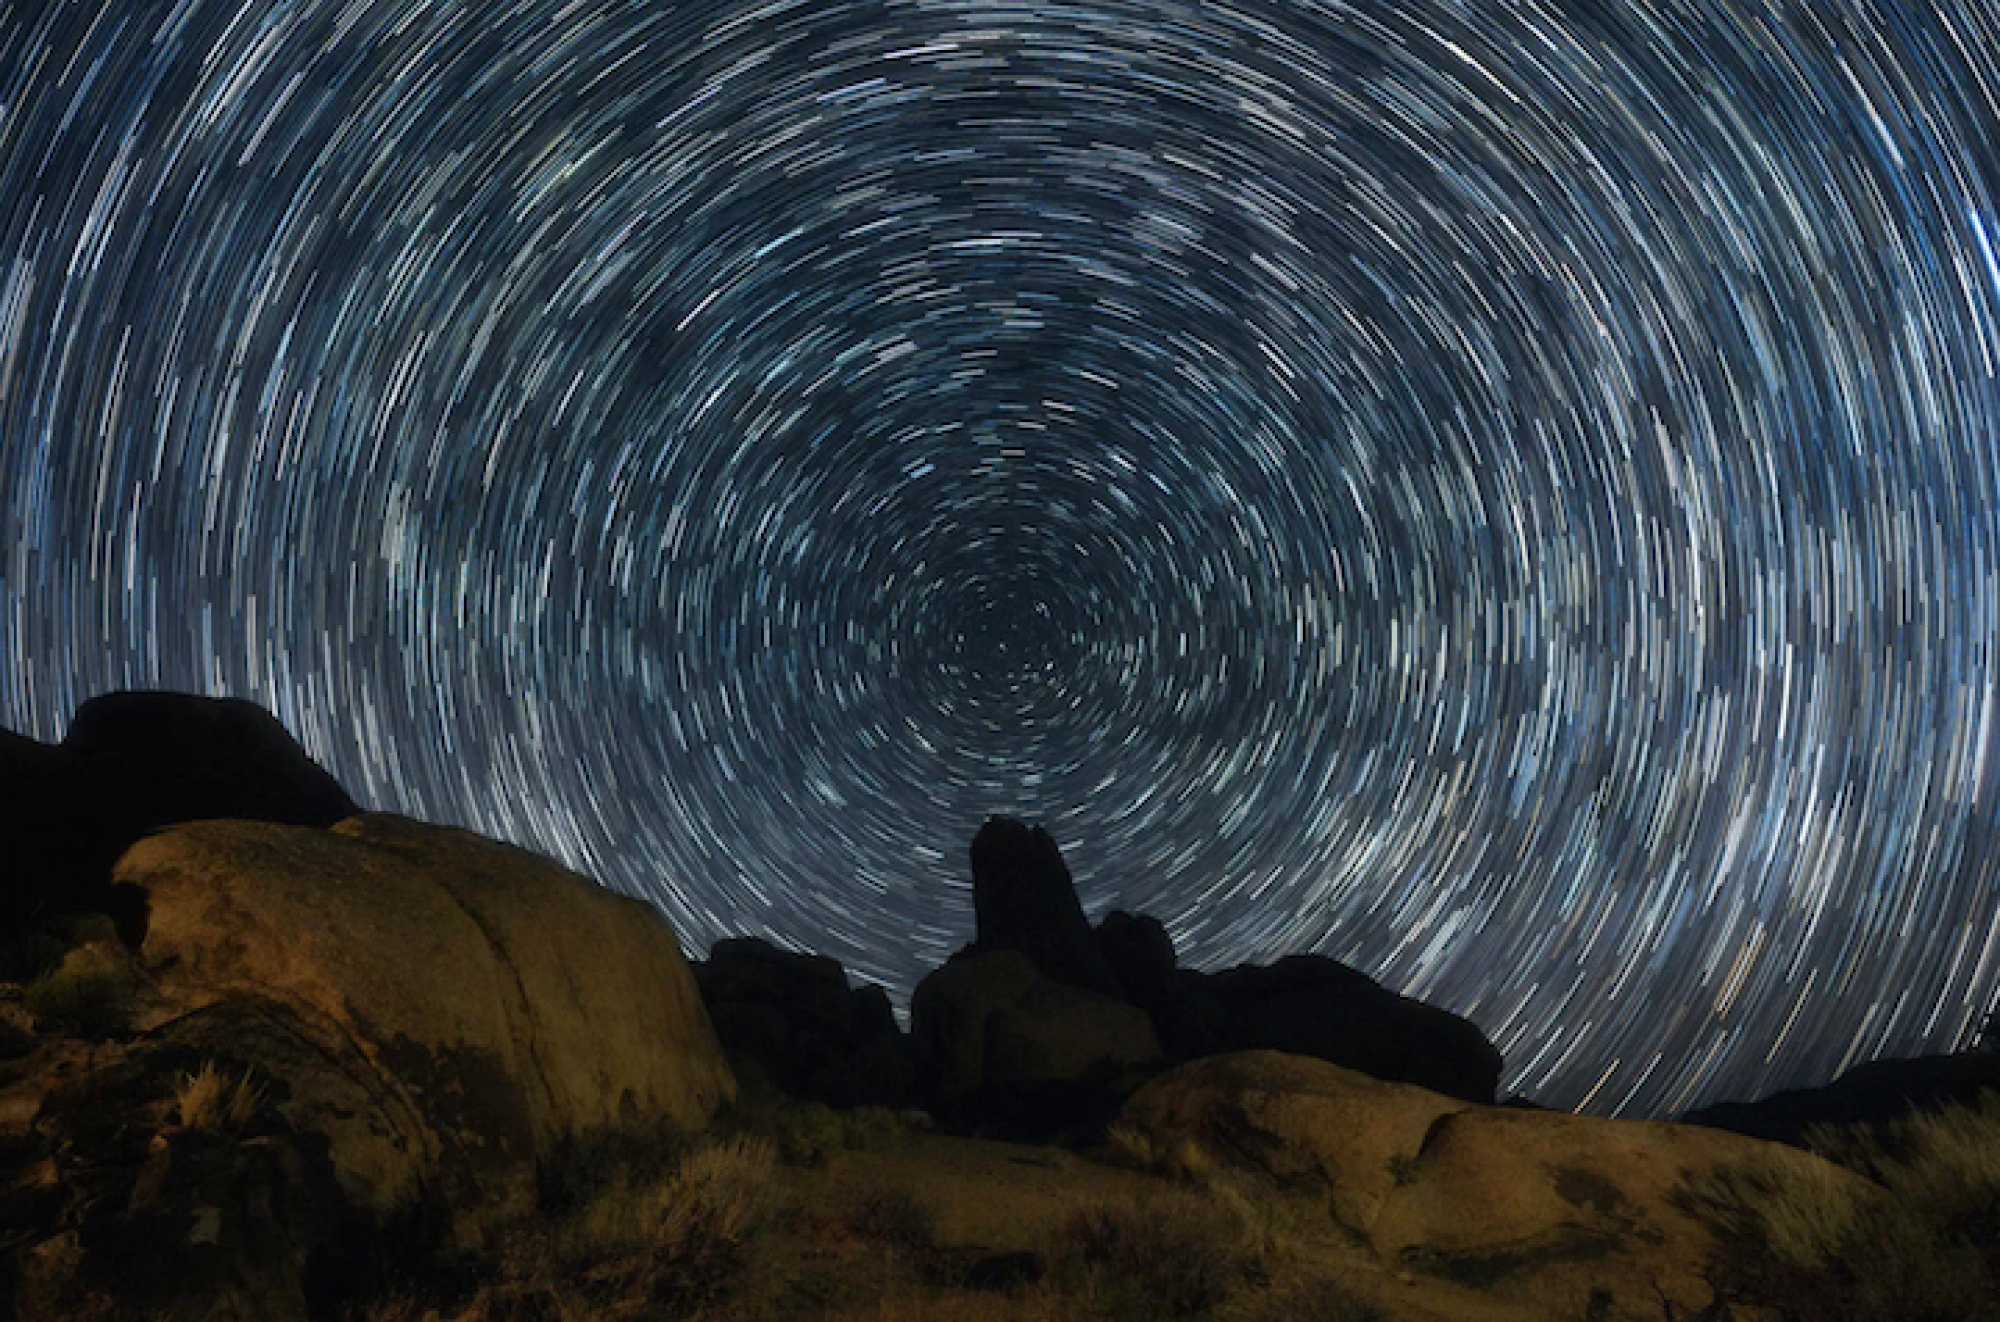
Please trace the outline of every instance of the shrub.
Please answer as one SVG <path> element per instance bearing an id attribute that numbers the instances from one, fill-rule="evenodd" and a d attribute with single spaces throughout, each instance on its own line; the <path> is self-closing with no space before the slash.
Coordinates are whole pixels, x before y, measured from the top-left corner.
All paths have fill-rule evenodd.
<path id="1" fill-rule="evenodd" d="M 232 1084 L 215 1062 L 206 1061 L 195 1071 L 181 1075 L 173 1094 L 174 1109 L 180 1125 L 189 1130 L 239 1130 L 247 1126 L 261 1107 L 264 1099 L 262 1088 L 256 1085 L 247 1071 Z"/>
<path id="2" fill-rule="evenodd" d="M 650 1187 L 670 1177 L 695 1146 L 690 1136 L 669 1121 L 660 1121 L 650 1125 L 608 1127 L 565 1135 L 537 1169 L 537 1207 L 544 1216 L 559 1217 L 578 1213 L 601 1194 L 621 1186 L 629 1190 Z"/>
<path id="3" fill-rule="evenodd" d="M 1113 1319 L 1197 1318 L 1210 1315 L 1242 1274 L 1241 1262 L 1214 1226 L 1212 1211 L 1190 1196 L 1102 1203 L 1079 1210 L 1066 1225 L 1056 1273 L 1089 1293 L 1104 1316 Z"/>
<path id="4" fill-rule="evenodd" d="M 25 989 L 25 1004 L 39 1023 L 90 1037 L 110 1037 L 124 1032 L 128 1028 L 131 988 L 128 979 L 116 973 L 93 971 L 82 972 L 57 969 L 35 979 Z"/>
<path id="5" fill-rule="evenodd" d="M 1204 1187 L 1215 1177 L 1216 1163 L 1212 1155 L 1191 1136 L 1163 1146 L 1142 1130 L 1120 1123 L 1110 1127 L 1105 1136 L 1117 1163 L 1198 1186 Z"/>
<path id="6" fill-rule="evenodd" d="M 1329 1226 L 1333 1220 L 1330 1208 L 1323 1205 L 1313 1208 L 1296 1195 L 1284 1193 L 1246 1176 L 1232 1175 L 1217 1179 L 1205 1187 L 1213 1200 L 1234 1217 L 1247 1271 L 1267 1278 L 1275 1269 L 1298 1260 L 1302 1243 L 1312 1238 L 1315 1226 Z"/>
<path id="7" fill-rule="evenodd" d="M 870 1191 L 862 1196 L 850 1221 L 851 1228 L 858 1234 L 907 1253 L 920 1253 L 936 1247 L 936 1211 L 907 1190 L 899 1188 L 885 1188 Z"/>
<path id="8" fill-rule="evenodd" d="M 743 1138 L 698 1150 L 684 1162 L 664 1189 L 652 1256 L 655 1273 L 651 1302 L 676 1316 L 710 1307 L 732 1291 L 748 1264 L 750 1249 L 778 1209 L 773 1180 L 776 1155 L 770 1143 L 752 1138 Z"/>
<path id="9" fill-rule="evenodd" d="M 848 1127 L 839 1113 L 822 1103 L 795 1101 L 773 1090 L 763 1090 L 744 1095 L 718 1122 L 719 1132 L 766 1140 L 783 1164 L 816 1169 L 847 1146 Z"/>
<path id="10" fill-rule="evenodd" d="M 1989 1094 L 1979 1106 L 1908 1119 L 1882 1130 L 1818 1131 L 1813 1135 L 1820 1153 L 1874 1182 L 1873 1188 L 1839 1180 L 1831 1171 L 1771 1162 L 1729 1168 L 1690 1184 L 1689 1205 L 1709 1216 L 1722 1232 L 1721 1278 L 1744 1301 L 1766 1305 L 1789 1322 L 1986 1322 L 2000 1318 L 2000 1100 Z"/>

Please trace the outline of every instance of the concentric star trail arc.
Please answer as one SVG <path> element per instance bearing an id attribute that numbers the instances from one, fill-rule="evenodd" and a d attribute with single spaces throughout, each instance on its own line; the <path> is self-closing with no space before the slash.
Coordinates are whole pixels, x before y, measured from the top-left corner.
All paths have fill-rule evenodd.
<path id="1" fill-rule="evenodd" d="M 1821 1079 L 1860 1059 L 1951 1048 L 2000 996 L 2000 729 L 2000 14 L 1979 3 L 933 0 L 14 2 L 0 25 L 0 721 L 54 739 L 81 700 L 119 686 L 240 694 L 270 706 L 363 801 L 533 845 L 665 910 L 692 951 L 746 931 L 829 954 L 898 993 L 970 935 L 964 843 L 989 812 L 1043 821 L 1065 848 L 1089 909 L 1155 913 L 1200 967 L 1317 949 L 1476 1020 L 1507 1053 L 1510 1085 L 1550 1104 L 1644 1114 Z"/>

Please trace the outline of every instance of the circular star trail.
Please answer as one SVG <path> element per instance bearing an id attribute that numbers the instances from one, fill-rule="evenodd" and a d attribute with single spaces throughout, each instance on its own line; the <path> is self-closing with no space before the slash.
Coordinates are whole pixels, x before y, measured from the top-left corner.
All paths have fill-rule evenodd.
<path id="1" fill-rule="evenodd" d="M 1475 1019 L 1507 1053 L 1510 1084 L 1552 1104 L 1644 1114 L 1821 1079 L 1862 1058 L 1950 1048 L 2000 993 L 2000 694 L 2000 17 L 1982 0 L 1927 5 L 993 0 L 13 2 L 0 21 L 0 719 L 49 739 L 93 693 L 149 685 L 246 696 L 270 706 L 363 801 L 532 844 L 663 908 L 691 949 L 745 931 L 822 951 L 899 991 L 971 934 L 965 842 L 994 811 L 1046 822 L 1071 859 L 1087 907 L 1156 913 L 1199 967 L 1316 949 Z"/>

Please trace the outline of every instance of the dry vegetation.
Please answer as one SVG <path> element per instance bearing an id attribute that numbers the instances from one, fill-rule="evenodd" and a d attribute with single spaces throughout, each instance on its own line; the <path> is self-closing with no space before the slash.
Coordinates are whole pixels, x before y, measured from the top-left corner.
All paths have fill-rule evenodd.
<path id="1" fill-rule="evenodd" d="M 247 1072 L 233 1081 L 214 1061 L 205 1061 L 197 1070 L 182 1075 L 176 1084 L 172 1099 L 172 1112 L 182 1129 L 239 1131 L 254 1118 L 264 1101 L 264 1091 Z"/>
<path id="2" fill-rule="evenodd" d="M 1316 1266 L 1308 1240 L 1332 1230 L 1324 1209 L 1252 1184 L 1191 1148 L 1166 1154 L 1158 1171 L 1135 1171 L 1129 1156 L 1092 1161 L 1071 1153 L 940 1137 L 894 1112 L 835 1113 L 763 1100 L 728 1117 L 715 1135 L 695 1144 L 670 1134 L 599 1136 L 574 1144 L 543 1182 L 540 1216 L 503 1251 L 477 1262 L 449 1295 L 381 1297 L 353 1309 L 354 1322 L 613 1322 L 680 1318 L 735 1322 L 818 1319 L 822 1322 L 1148 1322 L 1171 1319 L 1374 1322 L 1387 1316 Z"/>
<path id="3" fill-rule="evenodd" d="M 1479 1291 L 1453 1288 L 1423 1308 L 1336 1226 L 1323 1199 L 1277 1188 L 1188 1144 L 1158 1151 L 1135 1132 L 1114 1130 L 1093 1154 L 939 1137 L 892 1113 L 841 1114 L 764 1099 L 697 1142 L 672 1133 L 601 1136 L 573 1145 L 544 1181 L 541 1215 L 503 1249 L 472 1265 L 450 1292 L 377 1299 L 351 1313 L 353 1322 L 613 1322 L 698 1318 L 718 1322 L 1165 1322 L 1371 1322 L 1525 1316 L 1510 1306 L 1483 1311 Z M 1548 1316 L 1551 1322 L 1750 1322 L 2000 1322 L 2000 1098 L 1979 1107 L 1911 1121 L 1887 1130 L 1817 1134 L 1821 1152 L 1867 1178 L 1864 1184 L 1791 1162 L 1725 1169 L 1689 1191 L 1689 1205 L 1721 1227 L 1729 1258 L 1716 1264 L 1717 1304 L 1702 1313 L 1618 1309 L 1602 1291 Z M 198 1098 L 179 1102 L 202 1115 L 226 1115 L 227 1080 L 205 1071 Z"/>
<path id="4" fill-rule="evenodd" d="M 1734 1298 L 1772 1310 L 1785 1322 L 2000 1322 L 2000 1096 L 1988 1093 L 1980 1105 L 1918 1116 L 1884 1128 L 1820 1129 L 1810 1136 L 1815 1152 L 1871 1181 L 1866 1186 L 1768 1165 L 1719 1171 L 1690 1191 L 1692 1204 L 1721 1224 L 1728 1249 L 1719 1278 Z"/>

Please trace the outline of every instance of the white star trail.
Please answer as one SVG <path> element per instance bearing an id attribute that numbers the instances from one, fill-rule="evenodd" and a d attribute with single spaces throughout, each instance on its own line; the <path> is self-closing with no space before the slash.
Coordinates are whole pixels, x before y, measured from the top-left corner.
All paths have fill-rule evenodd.
<path id="1" fill-rule="evenodd" d="M 15 0 L 0 25 L 0 724 L 55 739 L 81 700 L 120 686 L 235 694 L 267 704 L 362 801 L 537 846 L 664 910 L 693 952 L 740 932 L 819 950 L 901 994 L 971 933 L 965 841 L 989 812 L 1043 821 L 1066 850 L 1088 909 L 1152 912 L 1204 968 L 1316 949 L 1476 1020 L 1508 1055 L 1508 1084 L 1550 1104 L 1645 1114 L 1822 1079 L 1860 1059 L 1951 1048 L 2000 995 L 2000 729 L 2000 17 L 1990 5 L 1208 0 L 713 0 L 709 3 Z"/>

